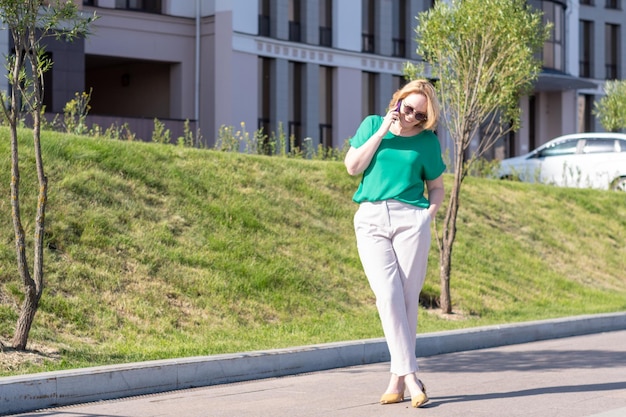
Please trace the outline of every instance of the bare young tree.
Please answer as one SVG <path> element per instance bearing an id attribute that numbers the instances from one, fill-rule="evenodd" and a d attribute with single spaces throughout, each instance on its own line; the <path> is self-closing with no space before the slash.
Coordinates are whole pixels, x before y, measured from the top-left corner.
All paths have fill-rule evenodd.
<path id="1" fill-rule="evenodd" d="M 454 177 L 441 234 L 437 233 L 437 242 L 440 254 L 441 308 L 444 313 L 451 313 L 450 281 L 452 252 L 457 230 L 456 225 L 462 183 L 474 162 L 493 146 L 496 141 L 508 133 L 517 130 L 520 124 L 519 98 L 529 92 L 541 69 L 541 61 L 536 58 L 549 32 L 549 26 L 542 24 L 542 15 L 530 8 L 525 0 L 452 0 L 436 2 L 433 8 L 420 14 L 416 31 L 418 52 L 430 66 L 440 97 L 444 123 L 454 143 L 452 158 Z M 404 71 L 411 79 L 424 74 L 424 67 L 419 65 L 407 64 Z M 474 139 L 478 139 L 477 146 L 471 153 L 467 150 Z"/>
<path id="2" fill-rule="evenodd" d="M 10 92 L 0 92 L 0 100 L 2 104 L 2 113 L 10 128 L 11 154 L 11 202 L 15 241 L 18 274 L 24 288 L 24 300 L 20 310 L 12 345 L 14 349 L 25 350 L 28 337 L 44 287 L 44 271 L 43 258 L 45 221 L 48 187 L 48 181 L 44 171 L 40 139 L 44 89 L 43 74 L 51 68 L 52 62 L 45 54 L 44 48 L 41 42 L 44 37 L 54 36 L 60 41 L 70 41 L 79 36 L 86 36 L 89 25 L 96 15 L 83 17 L 74 2 L 57 0 L 46 1 L 38 0 L 0 0 L 0 15 L 4 28 L 9 30 L 13 44 L 12 54 L 7 57 Z M 33 243 L 34 257 L 32 275 L 27 263 L 26 249 L 27 245 L 25 232 L 22 223 L 20 203 L 20 181 L 18 127 L 24 114 L 28 114 L 32 121 L 32 129 L 38 186 L 38 194 Z"/>

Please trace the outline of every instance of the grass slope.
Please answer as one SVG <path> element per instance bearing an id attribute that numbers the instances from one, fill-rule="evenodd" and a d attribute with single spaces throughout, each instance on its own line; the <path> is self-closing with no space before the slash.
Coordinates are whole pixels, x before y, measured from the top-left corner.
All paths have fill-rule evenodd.
<path id="1" fill-rule="evenodd" d="M 49 182 L 45 263 L 46 288 L 30 336 L 31 345 L 52 348 L 59 359 L 22 363 L 6 367 L 0 375 L 8 375 L 133 361 L 257 350 L 382 336 L 373 298 L 357 257 L 351 220 L 357 206 L 350 200 L 359 180 L 346 174 L 343 163 L 247 155 L 145 143 L 104 140 L 44 132 L 42 149 Z M 427 332 L 490 324 L 625 310 L 626 302 L 626 196 L 622 193 L 569 189 L 469 178 L 463 184 L 451 284 L 456 320 L 422 309 L 418 331 Z M 0 340 L 11 340 L 22 295 L 16 267 L 10 200 L 10 153 L 7 128 L 0 128 L 0 192 L 0 227 L 5 244 L 0 247 Z M 22 217 L 29 240 L 33 232 L 36 182 L 30 131 L 21 131 Z M 438 296 L 438 252 L 433 243 L 424 295 Z"/>

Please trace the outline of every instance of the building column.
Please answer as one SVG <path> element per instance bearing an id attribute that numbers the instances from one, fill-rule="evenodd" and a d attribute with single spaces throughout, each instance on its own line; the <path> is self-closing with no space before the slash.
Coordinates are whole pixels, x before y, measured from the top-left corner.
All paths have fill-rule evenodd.
<path id="1" fill-rule="evenodd" d="M 346 140 L 350 138 L 354 135 L 362 120 L 360 109 L 360 104 L 363 99 L 361 87 L 361 82 L 362 72 L 357 69 L 337 67 L 334 73 L 333 86 L 333 147 L 340 149 L 344 146 Z M 350 91 L 350 94 L 341 93 L 346 91 Z"/>
<path id="2" fill-rule="evenodd" d="M 567 90 L 562 92 L 560 96 L 561 100 L 562 115 L 561 124 L 561 131 L 560 135 L 576 133 L 577 131 L 578 121 L 577 114 L 578 116 L 577 105 L 578 103 L 576 90 Z"/>
<path id="3" fill-rule="evenodd" d="M 270 36 L 283 40 L 288 40 L 289 36 L 289 0 L 270 0 Z"/>
<path id="4" fill-rule="evenodd" d="M 384 73 L 380 73 L 376 78 L 376 90 L 378 93 L 375 98 L 376 100 L 376 111 L 378 114 L 385 115 L 388 106 L 392 96 L 395 91 L 393 89 L 393 78 L 392 74 Z"/>
<path id="5" fill-rule="evenodd" d="M 278 136 L 279 132 L 278 126 L 282 123 L 282 130 L 287 136 L 288 132 L 289 112 L 289 68 L 288 61 L 283 59 L 275 59 L 272 64 L 271 73 L 270 107 L 270 132 L 266 132 L 270 138 L 273 132 Z"/>
<path id="6" fill-rule="evenodd" d="M 319 1 L 312 1 L 310 0 L 301 2 L 301 7 L 303 7 L 301 19 L 302 41 L 307 44 L 315 45 L 319 45 L 319 26 L 320 8 Z"/>
<path id="7" fill-rule="evenodd" d="M 313 139 L 311 144 L 315 150 L 320 143 L 319 131 L 320 115 L 319 117 L 320 101 L 319 93 L 320 89 L 319 74 L 320 68 L 319 64 L 308 63 L 304 65 L 303 84 L 304 84 L 302 89 L 303 93 L 302 101 L 303 109 L 303 130 L 302 128 L 303 139 L 308 138 Z"/>
<path id="8" fill-rule="evenodd" d="M 361 22 L 360 18 L 362 11 L 362 1 L 351 2 L 337 0 L 332 2 L 332 11 L 333 19 L 332 26 L 333 48 L 361 52 Z"/>
<path id="9" fill-rule="evenodd" d="M 415 32 L 417 25 L 417 19 L 414 18 L 427 7 L 425 4 L 418 6 L 417 2 L 409 1 L 407 4 L 407 15 L 408 21 L 406 27 L 407 33 L 405 33 L 406 45 L 408 49 L 408 58 L 415 61 L 419 58 L 416 51 L 417 47 L 416 37 Z"/>
<path id="10" fill-rule="evenodd" d="M 392 14 L 391 0 L 375 1 L 375 34 L 374 38 L 375 52 L 380 55 L 387 56 L 391 56 L 393 48 L 392 41 L 392 32 L 391 27 L 393 15 Z"/>

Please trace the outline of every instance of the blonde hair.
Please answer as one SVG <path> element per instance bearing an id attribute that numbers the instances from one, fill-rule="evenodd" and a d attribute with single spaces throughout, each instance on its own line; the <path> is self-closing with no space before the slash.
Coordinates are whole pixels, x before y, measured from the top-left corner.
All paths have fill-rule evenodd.
<path id="1" fill-rule="evenodd" d="M 427 100 L 427 119 L 423 125 L 423 129 L 435 130 L 438 124 L 440 113 L 440 108 L 435 89 L 433 85 L 426 79 L 417 79 L 411 81 L 396 91 L 393 95 L 389 105 L 388 111 L 396 108 L 398 101 L 412 94 L 420 94 L 425 96 Z"/>

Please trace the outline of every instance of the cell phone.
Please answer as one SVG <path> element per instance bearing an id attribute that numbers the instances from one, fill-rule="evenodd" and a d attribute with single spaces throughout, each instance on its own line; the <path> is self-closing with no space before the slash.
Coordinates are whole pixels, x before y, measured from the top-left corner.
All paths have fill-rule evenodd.
<path id="1" fill-rule="evenodd" d="M 397 112 L 401 112 L 400 111 L 402 100 L 399 100 L 397 105 L 396 110 Z"/>

